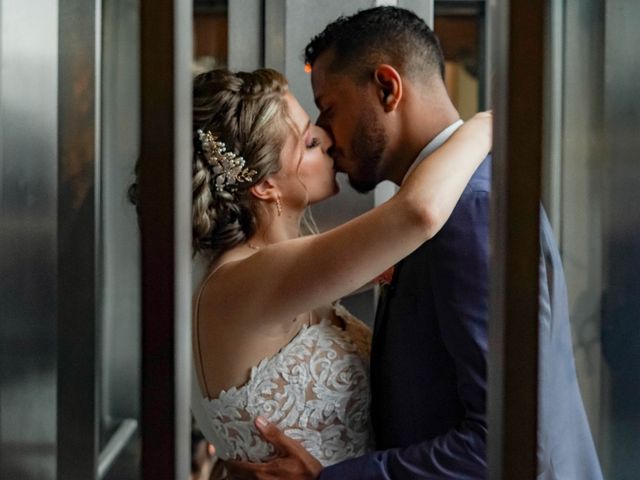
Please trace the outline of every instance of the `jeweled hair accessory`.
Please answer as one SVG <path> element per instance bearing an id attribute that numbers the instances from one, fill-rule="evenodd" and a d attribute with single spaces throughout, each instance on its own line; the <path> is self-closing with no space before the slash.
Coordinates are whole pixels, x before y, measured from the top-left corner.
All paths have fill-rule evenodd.
<path id="1" fill-rule="evenodd" d="M 226 150 L 226 146 L 224 142 L 220 142 L 210 131 L 205 132 L 200 129 L 197 131 L 202 151 L 208 162 L 212 167 L 214 178 L 215 187 L 217 191 L 223 191 L 232 192 L 237 190 L 237 183 L 251 182 L 257 171 L 251 169 L 245 168 L 245 160 L 241 157 L 232 152 Z"/>

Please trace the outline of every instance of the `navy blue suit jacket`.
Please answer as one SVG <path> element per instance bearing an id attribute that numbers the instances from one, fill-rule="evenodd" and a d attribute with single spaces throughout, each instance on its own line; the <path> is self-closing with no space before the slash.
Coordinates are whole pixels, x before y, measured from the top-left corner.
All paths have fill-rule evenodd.
<path id="1" fill-rule="evenodd" d="M 491 162 L 488 157 L 473 176 L 450 218 L 440 232 L 397 265 L 392 283 L 381 299 L 375 323 L 371 362 L 372 420 L 377 451 L 324 469 L 320 479 L 482 479 L 487 477 L 486 450 L 487 425 L 486 412 L 489 293 L 489 202 Z M 577 384 L 571 344 L 565 286 L 559 255 L 545 214 L 541 221 L 541 293 L 541 417 L 539 437 L 540 479 L 600 479 L 601 475 Z"/>

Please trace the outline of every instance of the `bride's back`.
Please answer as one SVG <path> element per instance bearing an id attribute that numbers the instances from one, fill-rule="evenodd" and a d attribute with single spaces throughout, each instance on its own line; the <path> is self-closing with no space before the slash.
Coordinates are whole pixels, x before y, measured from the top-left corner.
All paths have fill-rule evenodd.
<path id="1" fill-rule="evenodd" d="M 264 338 L 256 329 L 232 328 L 233 333 L 225 334 L 219 329 L 223 336 L 217 339 L 213 330 L 203 335 L 194 332 L 195 337 L 207 338 L 194 353 L 215 363 L 195 367 L 206 375 L 205 385 L 201 384 L 201 395 L 193 400 L 204 413 L 200 421 L 207 422 L 207 430 L 220 458 L 254 461 L 265 461 L 274 456 L 273 448 L 263 440 L 253 424 L 256 416 L 262 416 L 279 427 L 285 434 L 297 440 L 325 466 L 365 453 L 372 445 L 368 413 L 369 408 L 368 358 L 371 332 L 363 323 L 349 315 L 341 306 L 329 312 L 323 310 L 311 324 L 303 324 L 295 333 L 292 339 L 268 341 L 269 348 L 264 348 Z M 265 356 L 256 361 L 265 352 Z"/>
<path id="2" fill-rule="evenodd" d="M 277 322 L 261 322 L 259 318 L 244 318 L 241 309 L 230 308 L 221 292 L 232 290 L 242 292 L 242 277 L 225 274 L 227 269 L 233 269 L 255 253 L 241 247 L 226 252 L 213 267 L 194 296 L 193 337 L 194 366 L 200 389 L 196 388 L 193 408 L 199 422 L 205 422 L 209 441 L 213 443 L 220 458 L 254 461 L 266 461 L 274 455 L 272 447 L 261 438 L 253 423 L 259 414 L 278 426 L 285 434 L 296 439 L 325 466 L 365 453 L 373 445 L 370 430 L 368 365 L 371 332 L 368 327 L 340 307 L 329 306 Z M 238 284 L 229 286 L 230 276 Z M 246 293 L 246 301 L 251 301 L 251 295 Z"/>
<path id="3" fill-rule="evenodd" d="M 298 333 L 308 315 L 301 315 L 291 320 L 277 323 L 271 322 L 262 323 L 257 318 L 244 318 L 236 312 L 225 308 L 225 299 L 216 295 L 220 282 L 225 282 L 224 269 L 217 269 L 206 278 L 194 299 L 193 338 L 193 346 L 199 383 L 204 395 L 209 398 L 217 398 L 221 391 L 245 384 L 249 378 L 251 368 L 264 359 L 272 357 Z M 247 301 L 251 301 L 251 296 L 247 294 Z"/>

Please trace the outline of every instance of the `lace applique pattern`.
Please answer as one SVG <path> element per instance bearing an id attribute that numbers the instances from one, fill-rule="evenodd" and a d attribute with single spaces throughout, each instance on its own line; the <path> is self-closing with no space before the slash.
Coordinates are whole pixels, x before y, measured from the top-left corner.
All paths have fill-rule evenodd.
<path id="1" fill-rule="evenodd" d="M 279 427 L 287 435 L 300 441 L 324 466 L 363 454 L 371 448 L 372 439 L 369 418 L 369 391 L 368 368 L 371 332 L 366 326 L 338 305 L 335 312 L 345 320 L 345 330 L 333 325 L 326 319 L 317 324 L 303 327 L 296 337 L 273 357 L 264 360 L 252 368 L 249 381 L 242 386 L 224 391 L 215 399 L 201 399 L 216 438 L 211 439 L 220 458 L 257 462 L 269 460 L 274 454 L 272 447 L 261 438 L 253 423 L 256 416 L 261 415 Z"/>

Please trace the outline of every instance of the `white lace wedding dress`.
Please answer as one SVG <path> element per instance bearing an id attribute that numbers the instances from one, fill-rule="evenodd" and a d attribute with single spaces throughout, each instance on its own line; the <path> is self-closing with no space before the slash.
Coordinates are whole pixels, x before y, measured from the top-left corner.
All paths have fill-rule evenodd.
<path id="1" fill-rule="evenodd" d="M 332 324 L 329 319 L 323 319 L 319 323 L 303 327 L 297 335 L 273 357 L 264 360 L 252 368 L 249 381 L 244 385 L 224 391 L 215 399 L 203 398 L 196 382 L 192 396 L 192 409 L 199 425 L 208 439 L 215 446 L 218 458 L 243 460 L 255 462 L 267 461 L 274 456 L 273 448 L 262 439 L 253 423 L 258 414 L 276 425 L 287 435 L 300 441 L 309 452 L 325 466 L 362 454 L 371 449 L 372 441 L 369 418 L 369 381 L 368 377 L 371 331 L 365 324 L 351 315 L 339 304 L 334 309 L 337 316 L 344 320 L 344 328 Z"/>

